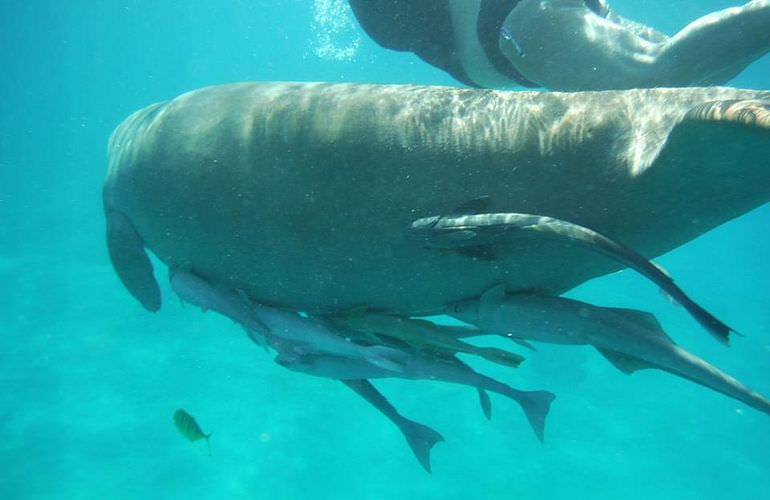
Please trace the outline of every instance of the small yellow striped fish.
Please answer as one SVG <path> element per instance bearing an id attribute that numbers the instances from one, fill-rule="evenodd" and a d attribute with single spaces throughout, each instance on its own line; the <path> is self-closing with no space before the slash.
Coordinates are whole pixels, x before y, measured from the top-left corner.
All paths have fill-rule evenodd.
<path id="1" fill-rule="evenodd" d="M 206 440 L 210 457 L 211 453 L 209 439 L 212 433 L 206 434 L 204 433 L 194 418 L 194 417 L 182 409 L 177 409 L 174 414 L 173 418 L 176 426 L 180 433 L 187 439 L 192 442 L 202 439 Z"/>

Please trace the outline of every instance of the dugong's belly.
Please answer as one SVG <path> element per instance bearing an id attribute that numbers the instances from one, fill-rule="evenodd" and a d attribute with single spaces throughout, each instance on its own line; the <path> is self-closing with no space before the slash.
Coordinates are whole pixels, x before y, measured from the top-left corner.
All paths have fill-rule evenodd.
<path id="1" fill-rule="evenodd" d="M 128 217 L 148 248 L 169 266 L 187 266 L 197 273 L 245 290 L 254 300 L 314 312 L 340 310 L 362 304 L 404 313 L 438 311 L 448 302 L 475 295 L 501 281 L 510 289 L 559 293 L 587 279 L 617 269 L 613 262 L 579 248 L 528 237 L 498 248 L 496 260 L 478 260 L 452 251 L 426 249 L 405 238 L 405 229 L 415 218 L 444 213 L 472 198 L 490 194 L 495 210 L 546 214 L 593 227 L 651 256 L 669 249 L 767 200 L 770 183 L 758 173 L 743 174 L 719 208 L 711 201 L 721 189 L 708 179 L 726 161 L 703 145 L 690 156 L 676 150 L 668 157 L 660 154 L 669 133 L 691 107 L 716 98 L 753 98 L 762 93 L 724 89 L 694 89 L 576 94 L 511 93 L 403 86 L 304 84 L 241 84 L 203 89 L 139 111 L 120 126 L 111 140 L 109 173 L 105 187 L 105 204 Z M 768 133 L 752 135 L 742 157 L 729 156 L 734 168 L 762 153 L 768 158 Z M 639 120 L 638 112 L 649 112 L 650 121 Z"/>

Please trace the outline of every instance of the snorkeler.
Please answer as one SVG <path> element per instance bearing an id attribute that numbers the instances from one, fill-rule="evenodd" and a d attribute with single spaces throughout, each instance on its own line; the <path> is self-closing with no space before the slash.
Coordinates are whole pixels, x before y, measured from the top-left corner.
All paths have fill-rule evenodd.
<path id="1" fill-rule="evenodd" d="M 427 62 L 447 72 L 460 82 L 473 87 L 502 88 L 517 86 L 538 87 L 565 91 L 720 85 L 732 79 L 750 64 L 770 50 L 770 0 L 753 0 L 739 7 L 728 8 L 699 18 L 671 37 L 618 15 L 601 0 L 348 0 L 358 20 L 370 37 L 385 48 L 412 52 Z"/>

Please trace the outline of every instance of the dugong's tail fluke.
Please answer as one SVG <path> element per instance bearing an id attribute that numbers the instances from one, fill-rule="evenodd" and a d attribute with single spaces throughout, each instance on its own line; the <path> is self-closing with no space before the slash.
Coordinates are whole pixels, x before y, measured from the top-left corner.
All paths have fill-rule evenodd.
<path id="1" fill-rule="evenodd" d="M 431 473 L 430 456 L 430 451 L 435 444 L 445 440 L 438 432 L 429 427 L 403 417 L 371 383 L 366 380 L 340 380 L 365 399 L 387 417 L 399 428 L 418 461 L 427 472 Z"/>
<path id="2" fill-rule="evenodd" d="M 122 213 L 106 208 L 107 245 L 112 264 L 121 281 L 128 290 L 142 305 L 146 309 L 152 312 L 159 310 L 161 306 L 161 296 L 159 287 L 154 277 L 152 264 L 145 250 L 144 243 L 142 239 L 135 229 L 131 221 Z"/>

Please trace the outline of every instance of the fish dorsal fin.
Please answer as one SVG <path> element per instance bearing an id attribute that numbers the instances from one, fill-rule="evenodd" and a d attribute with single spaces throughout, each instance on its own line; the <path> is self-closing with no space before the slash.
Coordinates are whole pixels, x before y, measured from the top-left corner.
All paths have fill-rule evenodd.
<path id="1" fill-rule="evenodd" d="M 483 195 L 468 201 L 460 205 L 453 210 L 450 215 L 472 215 L 487 212 L 490 202 L 490 195 Z"/>
<path id="2" fill-rule="evenodd" d="M 499 284 L 490 288 L 483 293 L 480 297 L 479 301 L 480 307 L 484 307 L 495 306 L 501 302 L 502 302 L 505 296 L 505 284 Z"/>
<path id="3" fill-rule="evenodd" d="M 243 302 L 250 310 L 250 318 L 254 323 L 261 331 L 262 335 L 271 333 L 271 329 L 264 323 L 260 320 L 257 314 L 253 312 L 254 307 L 254 303 L 251 299 L 243 289 L 238 288 L 234 290 L 238 296 Z M 249 327 L 246 327 L 248 332 Z"/>
<path id="4" fill-rule="evenodd" d="M 478 388 L 477 390 L 479 398 L 480 405 L 485 416 L 489 421 L 491 418 L 491 402 L 490 398 L 488 394 L 484 389 Z"/>
<path id="5" fill-rule="evenodd" d="M 596 347 L 596 348 L 608 361 L 625 374 L 629 375 L 638 370 L 656 368 L 656 367 L 640 359 L 615 351 Z"/>
<path id="6" fill-rule="evenodd" d="M 673 341 L 665 332 L 658 321 L 652 313 L 647 312 L 634 309 L 622 308 L 607 308 L 643 326 L 650 333 L 669 342 L 674 343 Z"/>

